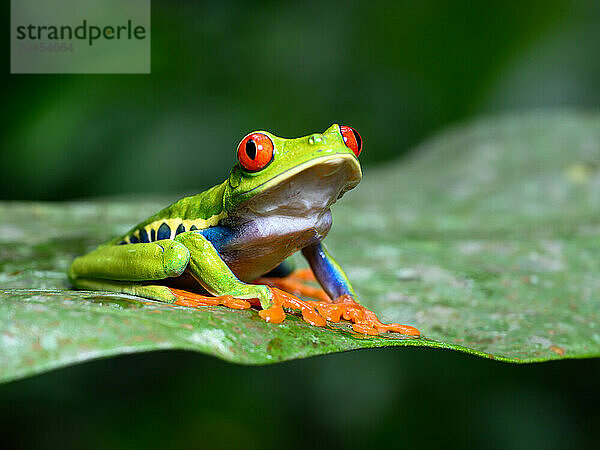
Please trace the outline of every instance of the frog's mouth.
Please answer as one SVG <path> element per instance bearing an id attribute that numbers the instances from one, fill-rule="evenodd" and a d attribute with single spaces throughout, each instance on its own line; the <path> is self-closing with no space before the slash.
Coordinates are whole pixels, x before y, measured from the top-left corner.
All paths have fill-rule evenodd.
<path id="1" fill-rule="evenodd" d="M 362 177 L 360 165 L 353 155 L 343 154 L 335 154 L 313 159 L 285 171 L 276 177 L 248 191 L 239 194 L 239 198 L 249 198 L 245 201 L 240 203 L 259 214 L 274 213 L 296 215 L 328 210 L 331 205 L 359 183 Z"/>

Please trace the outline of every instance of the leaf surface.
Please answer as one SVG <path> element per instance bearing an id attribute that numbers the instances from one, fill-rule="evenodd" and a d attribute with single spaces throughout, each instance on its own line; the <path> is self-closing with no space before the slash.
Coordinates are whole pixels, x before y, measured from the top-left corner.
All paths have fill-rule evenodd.
<path id="1" fill-rule="evenodd" d="M 280 325 L 264 323 L 254 310 L 236 311 L 220 307 L 194 309 L 175 307 L 125 295 L 71 290 L 64 274 L 70 260 L 150 215 L 174 199 L 96 201 L 63 203 L 3 202 L 0 209 L 0 379 L 6 381 L 85 360 L 117 354 L 160 349 L 185 349 L 203 352 L 237 363 L 262 364 L 354 349 L 391 346 L 421 346 L 447 348 L 505 361 L 527 362 L 600 356 L 600 114 L 553 112 L 493 118 L 446 130 L 418 148 L 411 159 L 366 171 L 362 184 L 333 207 L 334 225 L 325 242 L 350 277 L 362 303 L 377 312 L 384 321 L 414 325 L 424 333 L 420 340 L 388 334 L 373 338 L 355 334 L 346 323 L 318 329 L 291 315 Z"/>

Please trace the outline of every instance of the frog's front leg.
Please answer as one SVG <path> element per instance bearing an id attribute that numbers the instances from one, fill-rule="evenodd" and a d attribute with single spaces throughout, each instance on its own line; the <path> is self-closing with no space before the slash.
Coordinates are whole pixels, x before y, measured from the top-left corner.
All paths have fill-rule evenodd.
<path id="1" fill-rule="evenodd" d="M 339 265 L 320 242 L 304 248 L 302 252 L 309 263 L 317 280 L 333 301 L 333 303 L 323 302 L 315 302 L 315 306 L 321 315 L 333 322 L 337 322 L 342 318 L 352 321 L 354 330 L 361 333 L 373 335 L 388 331 L 392 331 L 411 336 L 420 336 L 420 331 L 411 326 L 396 324 L 383 324 L 373 312 L 359 304 L 356 300 L 356 294 L 347 277 Z"/>
<path id="2" fill-rule="evenodd" d="M 211 242 L 198 231 L 191 231 L 178 234 L 174 240 L 184 245 L 190 251 L 190 257 L 188 265 L 188 271 L 208 292 L 216 296 L 230 296 L 242 299 L 258 299 L 263 309 L 271 307 L 273 303 L 273 293 L 266 285 L 257 285 L 244 283 L 236 277 L 223 260 Z"/>
<path id="3" fill-rule="evenodd" d="M 286 315 L 283 308 L 300 310 L 305 321 L 318 326 L 324 326 L 327 322 L 311 305 L 283 291 L 263 285 L 244 283 L 237 278 L 221 258 L 218 252 L 210 241 L 198 231 L 180 233 L 174 239 L 185 245 L 190 252 L 190 260 L 188 266 L 189 273 L 209 292 L 220 297 L 231 296 L 237 299 L 258 299 L 263 310 L 258 313 L 262 318 L 268 322 L 280 323 L 285 319 Z M 188 306 L 196 306 L 192 304 Z"/>
<path id="4" fill-rule="evenodd" d="M 339 301 L 345 296 L 349 296 L 355 299 L 356 295 L 346 275 L 339 265 L 329 253 L 321 242 L 318 242 L 302 249 L 302 253 L 307 260 L 317 280 L 321 285 L 325 291 L 334 302 Z"/>

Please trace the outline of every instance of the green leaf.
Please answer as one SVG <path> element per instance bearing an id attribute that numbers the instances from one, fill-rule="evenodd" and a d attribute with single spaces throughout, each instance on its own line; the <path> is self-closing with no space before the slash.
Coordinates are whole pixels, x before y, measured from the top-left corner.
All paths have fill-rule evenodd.
<path id="1" fill-rule="evenodd" d="M 0 205 L 0 323 L 0 379 L 7 381 L 72 363 L 115 354 L 171 348 L 197 350 L 237 363 L 261 364 L 361 348 L 393 346 L 421 346 L 447 348 L 504 361 L 530 362 L 564 358 L 596 357 L 600 355 L 600 115 L 564 112 L 527 114 L 486 120 L 446 131 L 416 150 L 412 159 L 365 171 L 364 183 L 334 206 L 334 226 L 326 242 L 353 282 L 362 302 L 378 313 L 383 320 L 415 325 L 424 333 L 421 339 L 402 338 L 391 334 L 373 338 L 355 334 L 346 323 L 318 329 L 291 315 L 280 325 L 264 323 L 254 310 L 235 311 L 220 307 L 193 309 L 170 306 L 125 295 L 70 291 L 64 272 L 71 259 L 156 211 L 173 199 L 100 201 L 56 204 L 6 202 Z"/>

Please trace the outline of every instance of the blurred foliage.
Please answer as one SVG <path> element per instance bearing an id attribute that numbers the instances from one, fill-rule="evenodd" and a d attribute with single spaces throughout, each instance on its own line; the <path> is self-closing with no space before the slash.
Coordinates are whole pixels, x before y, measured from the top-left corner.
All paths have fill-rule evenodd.
<path id="1" fill-rule="evenodd" d="M 409 147 L 440 126 L 475 115 L 510 108 L 567 104 L 595 106 L 600 99 L 600 59 L 596 56 L 600 35 L 598 3 L 561 1 L 495 2 L 445 1 L 403 2 L 368 0 L 345 2 L 152 1 L 152 75 L 5 75 L 2 105 L 0 199 L 57 199 L 136 192 L 197 191 L 223 179 L 234 161 L 234 148 L 246 132 L 265 128 L 287 138 L 325 129 L 334 121 L 352 125 L 361 132 L 366 144 L 361 160 L 368 165 L 403 155 Z"/>
<path id="2" fill-rule="evenodd" d="M 473 2 L 456 0 L 411 2 L 367 0 L 342 2 L 218 1 L 152 0 L 152 75 L 10 75 L 8 54 L 4 60 L 0 131 L 0 199 L 60 199 L 102 195 L 199 190 L 223 178 L 234 161 L 234 146 L 247 131 L 263 128 L 288 138 L 324 129 L 336 120 L 359 128 L 367 145 L 361 159 L 367 166 L 397 158 L 435 129 L 465 118 L 507 110 L 564 105 L 597 107 L 600 102 L 600 6 L 595 0 Z M 422 349 L 396 349 L 343 354 L 260 368 L 233 366 L 201 355 L 179 352 L 146 354 L 99 361 L 0 386 L 0 427 L 4 448 L 39 448 L 269 448 L 417 446 L 421 448 L 455 447 L 507 449 L 596 448 L 600 435 L 599 360 L 571 361 L 516 367 L 445 352 Z M 0 18 L 7 27 L 9 2 L 4 2 L 6 10 Z"/>

